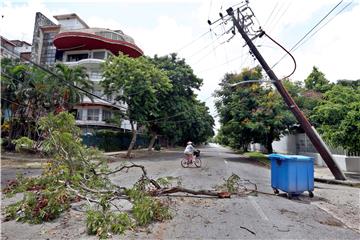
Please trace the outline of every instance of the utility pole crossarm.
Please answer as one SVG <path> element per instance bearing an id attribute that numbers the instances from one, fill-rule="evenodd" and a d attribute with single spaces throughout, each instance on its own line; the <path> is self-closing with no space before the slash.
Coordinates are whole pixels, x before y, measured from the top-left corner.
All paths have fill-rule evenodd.
<path id="1" fill-rule="evenodd" d="M 243 38 L 250 49 L 272 81 L 287 105 L 289 109 L 294 115 L 299 122 L 308 137 L 323 159 L 334 176 L 338 180 L 346 180 L 345 176 L 337 164 L 334 160 L 331 153 L 314 128 L 313 128 L 308 120 L 299 108 L 286 89 L 267 63 L 253 43 L 245 31 L 243 27 L 245 27 L 239 24 L 244 21 L 239 16 L 243 14 L 239 14 L 238 20 L 234 15 L 234 10 L 230 8 L 226 10 L 228 14 L 232 19 L 235 26 Z"/>

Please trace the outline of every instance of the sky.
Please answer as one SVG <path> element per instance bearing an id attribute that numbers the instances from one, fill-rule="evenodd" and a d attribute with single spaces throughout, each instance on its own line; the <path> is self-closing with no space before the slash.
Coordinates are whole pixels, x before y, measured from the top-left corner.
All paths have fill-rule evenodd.
<path id="1" fill-rule="evenodd" d="M 47 0 L 11 1 L 3 0 L 1 4 L 1 13 L 0 34 L 10 40 L 17 39 L 31 43 L 36 12 L 41 12 L 56 23 L 52 16 L 60 14 L 75 13 L 91 27 L 103 27 L 111 29 L 120 29 L 133 38 L 138 46 L 149 56 L 164 55 L 175 52 L 191 66 L 198 77 L 202 78 L 204 83 L 198 94 L 199 98 L 209 106 L 211 114 L 215 117 L 214 99 L 212 95 L 225 73 L 234 73 L 239 72 L 244 68 L 257 66 L 258 62 L 249 54 L 249 50 L 244 41 L 238 33 L 231 39 L 232 33 L 225 34 L 232 26 L 231 20 L 221 24 L 208 25 L 207 20 L 216 21 L 219 17 L 219 11 L 226 15 L 226 9 L 232 6 L 237 7 L 243 1 L 223 0 L 105 0 L 100 1 L 86 0 L 71 0 L 53 1 Z M 360 7 L 359 0 L 350 1 L 326 0 L 250 0 L 249 5 L 254 13 L 254 28 L 262 27 L 269 35 L 289 50 L 334 7 L 340 2 L 339 6 L 306 38 L 302 41 L 300 46 L 291 52 L 296 60 L 297 67 L 295 72 L 290 78 L 295 81 L 303 81 L 311 72 L 313 66 L 317 66 L 332 83 L 339 79 L 360 79 L 360 73 L 358 55 L 360 51 Z M 286 76 L 293 71 L 294 64 L 291 58 L 287 56 L 277 63 L 284 55 L 284 51 L 264 37 L 253 41 L 260 52 L 279 78 Z"/>

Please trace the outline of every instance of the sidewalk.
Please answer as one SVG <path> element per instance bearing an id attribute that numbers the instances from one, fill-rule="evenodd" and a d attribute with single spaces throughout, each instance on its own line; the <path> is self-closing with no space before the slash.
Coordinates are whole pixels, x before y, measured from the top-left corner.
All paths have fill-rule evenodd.
<path id="1" fill-rule="evenodd" d="M 335 180 L 333 175 L 327 167 L 322 167 L 314 166 L 315 181 L 314 200 L 312 203 L 330 214 L 337 219 L 344 223 L 348 227 L 360 233 L 360 173 L 344 173 L 348 181 L 343 181 Z"/>
<path id="2" fill-rule="evenodd" d="M 335 184 L 345 185 L 349 186 L 360 187 L 360 173 L 356 172 L 344 172 L 345 175 L 347 179 L 346 181 L 336 180 L 335 179 L 329 168 L 325 167 L 314 166 L 314 175 L 315 181 L 324 183 Z"/>

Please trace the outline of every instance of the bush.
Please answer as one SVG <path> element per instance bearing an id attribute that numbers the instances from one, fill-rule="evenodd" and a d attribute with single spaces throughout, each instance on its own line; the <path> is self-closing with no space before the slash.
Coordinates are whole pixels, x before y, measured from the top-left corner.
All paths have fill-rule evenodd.
<path id="1" fill-rule="evenodd" d="M 155 152 L 156 151 L 160 151 L 161 149 L 161 145 L 160 144 L 156 144 L 154 147 Z"/>
<path id="2" fill-rule="evenodd" d="M 27 137 L 22 137 L 18 139 L 12 141 L 13 144 L 15 144 L 15 149 L 17 152 L 24 151 L 32 151 L 34 147 L 34 141 L 30 139 Z"/>

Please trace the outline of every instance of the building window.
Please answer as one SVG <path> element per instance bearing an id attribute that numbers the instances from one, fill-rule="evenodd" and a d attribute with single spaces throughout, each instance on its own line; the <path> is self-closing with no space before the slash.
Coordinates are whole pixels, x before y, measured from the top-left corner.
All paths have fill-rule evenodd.
<path id="1" fill-rule="evenodd" d="M 67 62 L 75 62 L 79 61 L 83 59 L 87 59 L 88 57 L 88 53 L 84 53 L 80 54 L 71 54 L 67 55 Z"/>
<path id="2" fill-rule="evenodd" d="M 111 118 L 111 112 L 107 110 L 103 110 L 102 113 L 102 120 L 104 121 L 112 119 Z"/>
<path id="3" fill-rule="evenodd" d="M 89 78 L 93 80 L 101 80 L 102 78 L 102 73 L 98 71 L 90 71 L 89 74 Z"/>
<path id="4" fill-rule="evenodd" d="M 82 120 L 83 118 L 83 110 L 81 109 L 77 109 L 76 120 Z"/>
<path id="5" fill-rule="evenodd" d="M 99 111 L 100 113 L 99 109 L 88 109 L 87 112 L 87 120 L 92 121 L 99 121 Z"/>
<path id="6" fill-rule="evenodd" d="M 102 51 L 98 52 L 93 52 L 93 58 L 96 59 L 105 59 L 105 51 Z"/>

